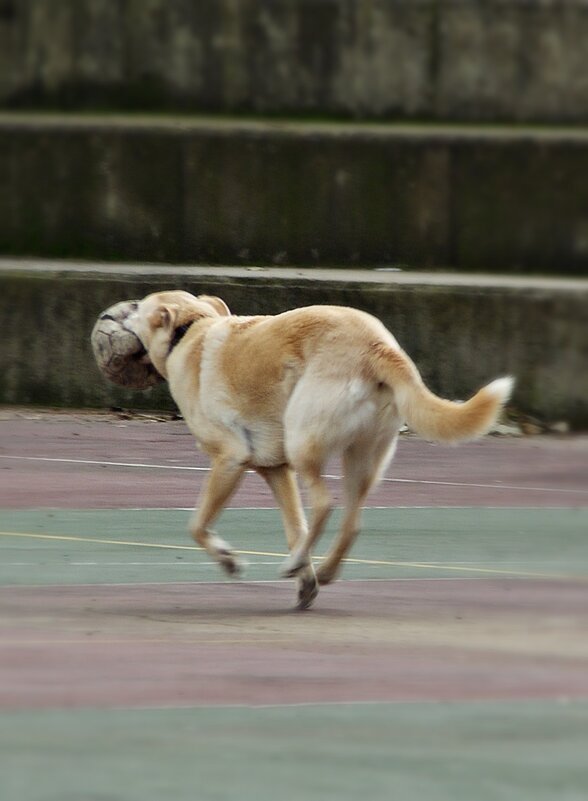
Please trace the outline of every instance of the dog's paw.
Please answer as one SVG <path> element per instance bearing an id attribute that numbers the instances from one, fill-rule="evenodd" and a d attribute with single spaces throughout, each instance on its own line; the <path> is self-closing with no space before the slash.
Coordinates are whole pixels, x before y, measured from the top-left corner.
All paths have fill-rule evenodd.
<path id="1" fill-rule="evenodd" d="M 312 605 L 318 594 L 319 590 L 319 585 L 313 571 L 312 576 L 306 576 L 302 578 L 299 578 L 298 595 L 297 604 L 296 608 L 301 611 L 309 609 Z"/>
<path id="2" fill-rule="evenodd" d="M 283 562 L 280 571 L 280 576 L 284 578 L 294 578 L 303 570 L 307 568 L 309 564 L 308 557 L 302 554 L 294 552 Z"/>
<path id="3" fill-rule="evenodd" d="M 319 585 L 323 586 L 332 583 L 336 579 L 337 575 L 337 569 L 330 567 L 328 564 L 324 563 L 317 568 L 316 573 L 316 577 L 318 581 Z"/>
<path id="4" fill-rule="evenodd" d="M 221 566 L 228 575 L 233 578 L 239 578 L 243 573 L 245 566 L 246 565 L 231 552 L 227 551 L 228 552 L 219 552 L 218 559 Z"/>
<path id="5" fill-rule="evenodd" d="M 236 578 L 241 575 L 245 566 L 243 562 L 237 558 L 230 545 L 219 537 L 215 535 L 210 537 L 209 545 L 213 550 L 214 555 L 219 562 L 224 571 L 231 577 Z"/>

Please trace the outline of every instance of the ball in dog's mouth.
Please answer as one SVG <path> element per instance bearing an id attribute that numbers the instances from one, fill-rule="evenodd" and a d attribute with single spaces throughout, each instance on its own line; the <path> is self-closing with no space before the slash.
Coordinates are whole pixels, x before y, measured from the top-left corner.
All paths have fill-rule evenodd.
<path id="1" fill-rule="evenodd" d="M 113 383 L 130 389 L 145 390 L 165 380 L 154 367 L 143 344 L 134 332 L 127 327 L 126 322 L 129 316 L 135 312 L 138 306 L 137 300 L 119 302 L 109 307 L 99 315 L 91 334 L 91 345 L 96 362 L 103 376 Z"/>

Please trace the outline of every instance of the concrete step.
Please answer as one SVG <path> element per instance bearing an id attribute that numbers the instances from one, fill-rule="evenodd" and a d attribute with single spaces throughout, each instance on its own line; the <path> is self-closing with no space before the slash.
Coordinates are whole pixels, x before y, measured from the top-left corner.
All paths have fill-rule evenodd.
<path id="1" fill-rule="evenodd" d="M 221 296 L 236 314 L 278 313 L 290 308 L 318 303 L 354 306 L 374 314 L 386 324 L 417 364 L 430 388 L 448 398 L 466 398 L 485 382 L 508 373 L 517 377 L 514 406 L 549 422 L 565 420 L 575 428 L 588 427 L 588 328 L 586 314 L 588 306 L 588 281 L 576 279 L 548 279 L 459 274 L 383 272 L 375 270 L 338 270 L 160 265 L 127 265 L 0 259 L 0 318 L 4 322 L 0 351 L 0 403 L 74 407 L 104 407 L 113 405 L 145 409 L 172 408 L 166 386 L 144 393 L 123 392 L 103 381 L 95 366 L 89 344 L 90 331 L 99 312 L 118 300 L 140 297 L 168 287 Z"/>
<path id="2" fill-rule="evenodd" d="M 170 262 L 346 266 L 402 265 L 408 267 L 520 273 L 587 274 L 588 263 L 588 130 L 475 126 L 339 124 L 119 115 L 74 115 L 0 114 L 0 252 L 19 255 Z"/>
<path id="3" fill-rule="evenodd" d="M 356 0 L 222 0 L 126 2 L 3 0 L 0 22 L 0 103 L 9 106 L 91 107 L 334 115 L 404 119 L 427 119 L 588 122 L 588 83 L 585 78 L 588 55 L 588 10 L 585 0 L 372 0 L 363 3 Z"/>

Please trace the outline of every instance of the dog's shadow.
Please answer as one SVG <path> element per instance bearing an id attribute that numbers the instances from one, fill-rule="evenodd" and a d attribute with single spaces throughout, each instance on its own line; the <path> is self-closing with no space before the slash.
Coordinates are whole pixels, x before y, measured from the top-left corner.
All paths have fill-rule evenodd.
<path id="1" fill-rule="evenodd" d="M 308 618 L 337 619 L 354 616 L 351 611 L 317 606 L 310 609 L 300 610 L 294 605 L 287 607 L 252 606 L 240 607 L 218 603 L 215 607 L 183 606 L 176 606 L 172 608 L 166 608 L 154 604 L 148 607 L 144 605 L 135 607 L 126 606 L 110 606 L 106 609 L 99 610 L 105 615 L 122 616 L 161 622 L 196 622 L 205 620 L 211 622 L 217 621 L 221 624 L 238 620 L 265 619 L 277 620 L 281 618 L 286 619 Z"/>
<path id="2" fill-rule="evenodd" d="M 101 603 L 98 611 L 104 614 L 154 620 L 158 622 L 179 622 L 218 621 L 221 625 L 239 620 L 244 621 L 254 618 L 277 620 L 281 618 L 287 620 L 307 618 L 336 619 L 353 616 L 352 610 L 334 605 L 334 598 L 318 598 L 310 609 L 301 610 L 297 608 L 294 588 L 278 584 L 266 585 L 228 582 L 212 586 L 202 584 L 186 585 L 185 592 L 175 593 L 171 598 L 166 592 L 158 600 L 157 593 L 151 594 L 147 602 L 142 598 L 136 598 L 136 604 L 131 596 L 124 603 L 118 599 Z"/>

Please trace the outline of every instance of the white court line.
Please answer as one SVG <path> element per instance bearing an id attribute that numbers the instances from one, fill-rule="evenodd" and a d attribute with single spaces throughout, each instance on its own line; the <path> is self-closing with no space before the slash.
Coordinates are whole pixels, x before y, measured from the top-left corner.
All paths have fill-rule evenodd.
<path id="1" fill-rule="evenodd" d="M 117 567 L 140 566 L 150 567 L 155 566 L 195 569 L 199 569 L 203 567 L 219 568 L 219 562 L 184 561 L 180 562 L 172 559 L 166 561 L 112 561 L 108 562 L 96 561 L 76 561 L 64 562 L 60 560 L 53 564 L 64 564 L 71 567 L 75 566 L 92 567 Z M 36 567 L 40 563 L 36 561 L 2 561 L 2 567 Z M 449 563 L 436 562 L 430 564 L 436 568 L 442 568 L 445 564 L 470 567 L 477 567 L 478 563 L 471 561 L 458 561 Z M 266 566 L 277 567 L 281 558 L 276 556 L 273 561 L 256 561 L 252 564 L 247 564 L 246 569 L 256 568 L 260 566 Z M 530 562 L 534 567 L 552 564 L 547 560 L 536 561 Z M 514 565 L 527 566 L 527 562 L 520 561 L 508 563 Z M 367 567 L 378 568 L 385 565 L 367 565 Z"/>
<path id="2" fill-rule="evenodd" d="M 0 593 L 15 590 L 31 588 L 53 588 L 57 587 L 80 588 L 137 587 L 177 587 L 182 586 L 191 587 L 195 585 L 210 586 L 224 586 L 237 585 L 241 588 L 251 585 L 275 585 L 290 592 L 292 579 L 272 579 L 266 580 L 244 579 L 228 579 L 222 580 L 190 580 L 151 582 L 140 581 L 114 582 L 78 582 L 31 584 L 0 584 Z M 342 578 L 338 580 L 338 585 L 353 583 L 371 583 L 426 582 L 476 582 L 494 580 L 486 577 L 461 576 L 427 577 L 411 576 L 409 577 L 381 578 Z M 518 576 L 505 576 L 500 578 L 501 581 L 519 581 Z M 568 577 L 575 580 L 575 575 Z"/>
<path id="3" fill-rule="evenodd" d="M 25 456 L 0 454 L 1 459 L 78 464 L 146 469 L 206 472 L 210 472 L 210 467 L 200 466 L 169 465 L 148 463 L 134 463 L 94 460 L 73 459 L 49 457 Z M 509 490 L 550 493 L 559 493 L 588 495 L 588 490 L 567 488 L 539 487 L 499 484 L 491 484 L 468 482 L 460 482 L 398 478 L 391 478 L 385 477 L 380 481 L 391 483 L 403 483 L 442 486 L 482 488 L 488 489 Z M 328 479 L 341 480 L 343 476 L 327 474 L 322 477 Z M 255 471 L 246 471 L 252 473 Z"/>
<path id="4" fill-rule="evenodd" d="M 133 463 L 97 460 L 89 460 L 65 458 L 30 456 L 0 454 L 0 459 L 65 463 L 105 466 L 157 469 L 180 470 L 187 471 L 210 472 L 210 468 L 205 466 L 200 467 L 196 466 L 167 465 L 147 463 Z"/>
<path id="5" fill-rule="evenodd" d="M 498 512 L 545 511 L 549 512 L 558 511 L 568 511 L 573 507 L 563 506 L 549 506 L 537 507 L 533 506 L 499 507 L 482 507 L 478 505 L 452 505 L 388 505 L 384 506 L 380 505 L 373 506 L 369 505 L 362 507 L 365 511 L 374 511 L 427 510 L 434 512 L 441 510 L 477 510 L 484 509 Z M 102 511 L 115 512 L 159 512 L 177 511 L 184 512 L 194 512 L 194 506 L 186 507 L 116 507 L 103 509 L 96 507 L 81 510 L 93 513 Z M 224 512 L 263 511 L 280 511 L 278 506 L 227 506 L 223 508 Z M 64 511 L 64 507 L 42 507 L 42 511 Z M 341 505 L 335 505 L 332 509 L 341 511 L 345 507 Z M 20 511 L 18 508 L 13 511 Z"/>
<path id="6" fill-rule="evenodd" d="M 453 505 L 398 505 L 374 506 L 368 505 L 362 508 L 367 511 L 428 510 L 434 512 L 441 510 L 477 510 L 481 508 L 498 512 L 543 511 L 569 511 L 571 507 L 567 506 L 543 506 L 539 508 L 534 506 L 498 507 L 481 507 L 477 505 Z M 39 507 L 35 511 L 46 512 L 64 512 L 87 513 L 92 514 L 105 512 L 109 513 L 130 512 L 194 512 L 195 505 L 188 507 L 167 506 L 115 507 L 90 507 L 70 509 L 63 507 Z M 274 511 L 279 511 L 279 507 L 268 505 L 262 506 L 227 506 L 223 508 L 223 512 L 236 512 L 253 511 L 257 512 Z M 1 509 L 1 513 L 22 512 L 27 507 L 16 507 L 9 509 Z M 340 511 L 345 508 L 341 505 L 334 505 L 334 510 Z"/>
<path id="7" fill-rule="evenodd" d="M 70 567 L 95 567 L 99 568 L 108 567 L 121 567 L 136 566 L 149 567 L 156 566 L 160 567 L 187 568 L 192 570 L 202 568 L 200 567 L 219 569 L 219 562 L 199 562 L 194 561 L 180 562 L 173 560 L 163 562 L 152 562 L 140 561 L 118 562 L 74 561 L 64 563 L 60 561 L 53 564 L 64 564 Z M 2 561 L 2 568 L 15 567 L 37 567 L 40 563 L 31 561 Z M 277 556 L 274 561 L 269 562 L 261 561 L 256 561 L 254 567 L 267 566 L 276 567 L 279 562 Z M 246 569 L 250 569 L 251 565 L 248 564 Z M 48 561 L 44 564 L 50 564 Z"/>
<path id="8" fill-rule="evenodd" d="M 162 562 L 137 561 L 121 562 L 74 561 L 67 563 L 71 566 L 119 567 L 132 566 L 162 566 L 194 569 L 202 567 L 219 568 L 219 562 L 184 561 L 180 562 L 176 560 L 169 560 Z M 275 567 L 281 557 L 275 557 L 273 561 L 256 561 L 254 566 L 268 566 Z M 34 566 L 39 564 L 35 562 L 3 563 L 2 564 L 24 566 Z M 251 565 L 247 564 L 247 569 L 251 569 Z"/>
<path id="9" fill-rule="evenodd" d="M 348 700 L 259 703 L 253 702 L 245 703 L 229 702 L 209 703 L 183 702 L 164 704 L 159 703 L 121 706 L 115 708 L 124 712 L 151 712 L 211 710 L 219 709 L 224 710 L 232 709 L 254 711 L 307 708 L 367 707 L 384 706 L 390 707 L 415 705 L 440 706 L 448 703 L 445 699 L 417 697 L 377 700 Z M 532 696 L 505 700 L 501 698 L 467 698 L 452 702 L 452 706 L 486 706 L 495 710 L 499 704 L 520 707 L 524 705 L 533 708 L 537 706 L 537 698 Z M 543 699 L 546 703 L 567 706 L 572 704 L 588 702 L 588 694 L 574 693 L 570 695 L 555 695 L 547 696 Z"/>

